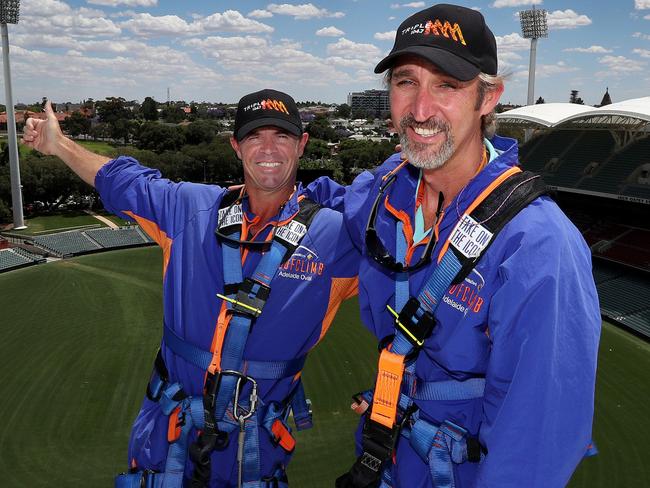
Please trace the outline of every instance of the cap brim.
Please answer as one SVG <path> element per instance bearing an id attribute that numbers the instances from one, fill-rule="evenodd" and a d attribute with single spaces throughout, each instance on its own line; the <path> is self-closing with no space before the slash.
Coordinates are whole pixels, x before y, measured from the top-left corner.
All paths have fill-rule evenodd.
<path id="1" fill-rule="evenodd" d="M 236 140 L 240 140 L 253 130 L 265 126 L 275 126 L 286 130 L 292 134 L 299 136 L 303 133 L 302 129 L 289 121 L 282 119 L 268 117 L 266 118 L 262 118 L 256 119 L 245 124 L 241 127 L 239 129 L 235 135 Z"/>
<path id="2" fill-rule="evenodd" d="M 479 68 L 462 58 L 446 50 L 430 46 L 410 46 L 401 50 L 392 52 L 386 57 L 378 63 L 374 70 L 375 73 L 381 73 L 391 67 L 399 57 L 406 55 L 413 55 L 424 59 L 430 62 L 446 73 L 461 81 L 468 81 L 474 79 L 480 72 Z"/>

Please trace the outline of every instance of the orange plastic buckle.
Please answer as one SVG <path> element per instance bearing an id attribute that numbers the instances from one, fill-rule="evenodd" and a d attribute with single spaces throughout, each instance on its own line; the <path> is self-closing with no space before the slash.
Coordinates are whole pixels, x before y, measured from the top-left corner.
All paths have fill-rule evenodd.
<path id="1" fill-rule="evenodd" d="M 180 437 L 181 433 L 181 428 L 183 424 L 183 420 L 181 418 L 181 407 L 177 406 L 172 412 L 169 417 L 168 430 L 167 436 L 168 442 L 172 443 L 176 441 Z"/>
<path id="2" fill-rule="evenodd" d="M 276 441 L 285 451 L 290 452 L 294 450 L 296 442 L 292 435 L 282 422 L 277 418 L 273 423 L 271 429 Z"/>
<path id="3" fill-rule="evenodd" d="M 390 429 L 395 425 L 404 368 L 404 356 L 396 354 L 384 349 L 380 355 L 377 378 L 374 393 L 372 410 L 370 418 L 376 422 Z"/>

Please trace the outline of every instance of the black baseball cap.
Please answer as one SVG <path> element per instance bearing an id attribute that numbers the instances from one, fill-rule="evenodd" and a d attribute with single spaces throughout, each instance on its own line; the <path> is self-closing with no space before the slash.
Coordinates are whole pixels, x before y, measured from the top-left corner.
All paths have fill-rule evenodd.
<path id="1" fill-rule="evenodd" d="M 391 67 L 400 56 L 409 54 L 420 57 L 432 63 L 448 74 L 461 81 L 468 81 L 473 79 L 481 72 L 491 75 L 497 75 L 497 50 L 495 37 L 486 24 L 483 15 L 478 11 L 459 6 L 447 4 L 438 4 L 417 13 L 406 19 L 398 28 L 393 49 L 375 68 L 375 73 L 380 73 Z"/>
<path id="2" fill-rule="evenodd" d="M 294 99 L 286 93 L 271 89 L 264 89 L 257 92 L 246 95 L 240 99 L 235 117 L 234 134 L 236 140 L 240 141 L 253 130 L 265 126 L 274 126 L 282 128 L 299 137 L 303 132 L 300 115 Z"/>

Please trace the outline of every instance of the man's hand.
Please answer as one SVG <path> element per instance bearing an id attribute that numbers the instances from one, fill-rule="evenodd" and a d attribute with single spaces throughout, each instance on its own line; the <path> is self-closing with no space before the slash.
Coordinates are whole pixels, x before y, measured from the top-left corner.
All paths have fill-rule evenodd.
<path id="1" fill-rule="evenodd" d="M 110 159 L 104 156 L 90 152 L 67 137 L 63 134 L 49 100 L 45 104 L 46 120 L 29 118 L 25 125 L 22 141 L 27 146 L 47 155 L 57 156 L 83 180 L 93 186 L 98 170 Z"/>
<path id="2" fill-rule="evenodd" d="M 28 118 L 26 122 L 22 139 L 22 143 L 46 155 L 56 155 L 60 144 L 65 138 L 49 100 L 45 104 L 45 112 L 48 118 L 44 120 Z"/>

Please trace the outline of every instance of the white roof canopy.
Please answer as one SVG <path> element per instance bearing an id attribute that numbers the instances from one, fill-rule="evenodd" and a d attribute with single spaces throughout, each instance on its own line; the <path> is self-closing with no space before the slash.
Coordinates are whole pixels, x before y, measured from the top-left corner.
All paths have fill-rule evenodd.
<path id="1" fill-rule="evenodd" d="M 551 103 L 526 106 L 507 111 L 497 115 L 499 122 L 505 125 L 515 125 L 553 128 L 563 126 L 568 128 L 573 127 L 594 127 L 612 128 L 616 127 L 625 128 L 640 128 L 650 123 L 650 97 L 631 99 L 597 108 L 583 105 L 568 103 Z"/>

